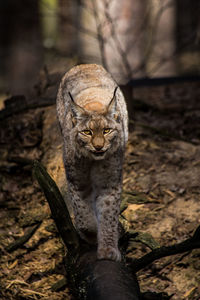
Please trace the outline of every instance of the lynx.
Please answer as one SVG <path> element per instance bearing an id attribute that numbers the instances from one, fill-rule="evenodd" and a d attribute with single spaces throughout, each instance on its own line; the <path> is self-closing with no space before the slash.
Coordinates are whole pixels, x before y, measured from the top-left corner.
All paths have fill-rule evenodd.
<path id="1" fill-rule="evenodd" d="M 103 67 L 95 64 L 82 64 L 74 67 L 68 72 L 64 76 L 61 81 L 57 97 L 57 113 L 64 143 L 63 156 L 69 193 L 75 217 L 75 225 L 81 237 L 89 242 L 97 241 L 97 259 L 108 259 L 117 261 L 121 261 L 121 256 L 118 246 L 118 221 L 120 206 L 120 199 L 122 187 L 122 167 L 125 148 L 128 137 L 128 120 L 126 104 L 124 98 L 120 89 L 112 78 Z"/>

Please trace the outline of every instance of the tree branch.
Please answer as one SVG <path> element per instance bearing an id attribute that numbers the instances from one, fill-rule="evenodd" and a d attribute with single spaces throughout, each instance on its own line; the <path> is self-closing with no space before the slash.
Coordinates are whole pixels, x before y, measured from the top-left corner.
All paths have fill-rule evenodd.
<path id="1" fill-rule="evenodd" d="M 138 259 L 133 260 L 131 264 L 131 267 L 134 273 L 137 272 L 142 269 L 156 260 L 164 257 L 173 255 L 178 254 L 200 248 L 200 227 L 199 225 L 192 237 L 185 240 L 186 241 L 169 246 L 164 246 L 155 249 L 149 253 Z"/>

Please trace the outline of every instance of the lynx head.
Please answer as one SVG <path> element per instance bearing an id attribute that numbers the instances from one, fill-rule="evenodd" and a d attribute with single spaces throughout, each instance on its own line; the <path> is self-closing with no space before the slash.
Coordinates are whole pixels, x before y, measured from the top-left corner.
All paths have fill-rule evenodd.
<path id="1" fill-rule="evenodd" d="M 117 88 L 115 88 L 112 98 L 109 103 L 105 108 L 101 110 L 89 109 L 84 108 L 75 103 L 71 94 L 69 93 L 71 100 L 72 121 L 73 125 L 73 130 L 75 137 L 75 142 L 77 146 L 79 153 L 84 156 L 96 160 L 101 160 L 105 158 L 110 154 L 114 153 L 119 146 L 120 142 L 120 127 L 119 114 L 117 111 L 117 107 L 116 94 Z M 89 104 L 96 106 L 101 105 L 97 103 Z"/>

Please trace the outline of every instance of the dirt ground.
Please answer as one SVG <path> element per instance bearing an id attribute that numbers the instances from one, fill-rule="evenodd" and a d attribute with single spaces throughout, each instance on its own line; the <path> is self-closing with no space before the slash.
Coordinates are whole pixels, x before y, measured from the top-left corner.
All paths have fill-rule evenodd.
<path id="1" fill-rule="evenodd" d="M 123 225 L 140 233 L 149 233 L 159 245 L 169 245 L 180 242 L 191 236 L 200 222 L 200 123 L 200 82 L 195 82 L 149 87 L 138 87 L 134 89 L 133 99 L 134 114 L 130 119 L 130 135 L 124 164 L 123 199 L 129 203 L 128 207 L 122 214 Z M 14 115 L 3 120 L 0 125 L 0 221 L 0 299 L 48 299 L 52 300 L 71 299 L 67 282 L 61 288 L 55 284 L 65 279 L 65 272 L 62 261 L 66 251 L 59 237 L 50 213 L 47 202 L 32 174 L 31 160 L 36 159 L 41 161 L 55 180 L 64 194 L 66 189 L 62 159 L 62 142 L 57 123 L 55 105 L 45 108 L 39 108 Z M 178 255 L 172 256 L 159 260 L 137 273 L 142 292 L 150 291 L 158 293 L 165 292 L 172 300 L 191 299 L 195 300 L 200 299 L 200 249 Z M 140 257 L 149 251 L 149 247 L 139 240 L 134 240 L 126 256 Z M 13 243 L 29 235 L 31 236 L 15 250 L 11 247 Z"/>

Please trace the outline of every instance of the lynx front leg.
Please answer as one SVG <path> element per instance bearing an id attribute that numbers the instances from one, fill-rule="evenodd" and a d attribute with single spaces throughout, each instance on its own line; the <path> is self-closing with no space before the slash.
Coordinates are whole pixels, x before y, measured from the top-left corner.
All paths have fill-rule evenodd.
<path id="1" fill-rule="evenodd" d="M 116 190 L 111 192 L 106 190 L 103 195 L 99 195 L 96 199 L 96 206 L 98 225 L 98 232 L 97 236 L 98 242 L 98 246 L 97 255 L 98 259 L 110 259 L 116 261 L 121 261 L 121 255 L 118 246 L 119 233 L 118 232 L 118 222 L 120 206 L 120 201 L 121 187 Z"/>
<path id="2" fill-rule="evenodd" d="M 72 204 L 75 218 L 75 226 L 79 233 L 82 239 L 86 240 L 88 243 L 92 243 L 92 244 L 96 243 L 97 237 L 97 224 L 96 217 L 92 208 L 92 196 L 88 190 L 86 189 L 81 191 L 76 188 L 71 184 L 69 187 Z"/>

